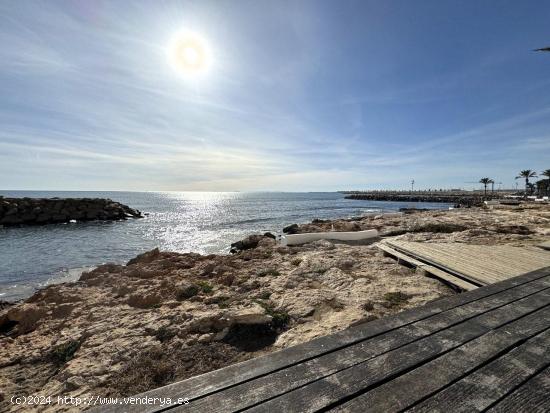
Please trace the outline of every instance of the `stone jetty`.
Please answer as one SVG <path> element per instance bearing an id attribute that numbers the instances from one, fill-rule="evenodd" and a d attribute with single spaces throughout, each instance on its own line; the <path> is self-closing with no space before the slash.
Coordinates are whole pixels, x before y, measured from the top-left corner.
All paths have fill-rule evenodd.
<path id="1" fill-rule="evenodd" d="M 447 203 L 453 204 L 457 206 L 480 206 L 484 200 L 483 195 L 476 194 L 456 193 L 448 193 L 435 191 L 433 192 L 422 192 L 418 193 L 410 192 L 374 191 L 372 192 L 368 192 L 346 193 L 346 198 L 349 199 L 363 200 L 382 201 L 407 202 L 424 202 Z"/>
<path id="2" fill-rule="evenodd" d="M 72 221 L 113 220 L 123 220 L 129 218 L 139 218 L 143 217 L 140 211 L 131 208 L 125 205 L 110 199 L 94 198 L 5 198 L 0 196 L 0 226 L 43 225 L 57 223 L 64 223 Z"/>

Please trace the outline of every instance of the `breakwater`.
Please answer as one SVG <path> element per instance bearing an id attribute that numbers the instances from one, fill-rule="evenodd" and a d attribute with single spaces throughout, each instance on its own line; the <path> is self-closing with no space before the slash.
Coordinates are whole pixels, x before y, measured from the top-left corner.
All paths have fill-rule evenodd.
<path id="1" fill-rule="evenodd" d="M 74 221 L 111 220 L 123 220 L 129 218 L 142 218 L 141 212 L 118 202 L 114 202 L 110 199 L 96 198 L 8 198 L 0 197 L 0 226 L 41 225 Z"/>
<path id="2" fill-rule="evenodd" d="M 412 192 L 408 193 L 390 192 L 381 192 L 368 192 L 348 193 L 345 198 L 349 199 L 379 201 L 408 202 L 427 202 L 450 203 L 459 206 L 476 206 L 482 204 L 484 197 L 478 194 L 453 193 L 429 192 L 416 193 Z"/>

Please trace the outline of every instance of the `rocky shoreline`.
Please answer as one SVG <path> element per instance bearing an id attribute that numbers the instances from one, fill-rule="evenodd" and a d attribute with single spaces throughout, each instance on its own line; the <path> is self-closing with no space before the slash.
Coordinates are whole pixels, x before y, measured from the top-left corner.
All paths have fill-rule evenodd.
<path id="1" fill-rule="evenodd" d="M 268 234 L 250 237 L 234 247 L 233 255 L 183 254 L 153 250 L 140 255 L 124 265 L 106 264 L 83 274 L 77 282 L 48 286 L 23 302 L 0 307 L 0 411 L 17 411 L 16 406 L 9 404 L 9 395 L 128 396 L 302 342 L 454 294 L 454 290 L 383 255 L 374 244 L 351 244 L 320 241 L 299 246 L 282 247 Z M 492 245 L 503 244 L 532 247 L 550 237 L 550 207 L 542 205 L 497 209 L 468 208 L 449 211 L 415 211 L 405 214 L 388 214 L 336 220 L 316 220 L 307 224 L 289 226 L 286 232 L 353 231 L 375 228 L 385 237 L 426 242 L 450 242 Z M 83 410 L 74 406 L 42 406 L 42 411 Z"/>
<path id="2" fill-rule="evenodd" d="M 139 218 L 143 217 L 140 211 L 131 208 L 121 203 L 112 201 L 111 199 L 93 198 L 7 198 L 0 196 L 0 226 L 44 225 L 48 224 L 63 223 L 74 221 L 111 220 L 123 220 L 129 218 Z"/>

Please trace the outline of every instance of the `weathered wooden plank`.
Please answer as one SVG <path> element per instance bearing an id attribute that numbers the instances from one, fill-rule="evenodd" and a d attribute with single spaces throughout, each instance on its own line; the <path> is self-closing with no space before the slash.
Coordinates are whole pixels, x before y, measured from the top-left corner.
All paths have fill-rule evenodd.
<path id="1" fill-rule="evenodd" d="M 534 252 L 528 249 L 508 246 L 483 246 L 462 244 L 430 243 L 420 243 L 400 241 L 392 241 L 401 248 L 430 259 L 460 271 L 461 269 L 473 271 L 470 275 L 474 276 L 492 277 L 498 279 L 518 275 L 528 270 L 547 265 L 550 261 L 550 255 L 544 252 Z"/>
<path id="2" fill-rule="evenodd" d="M 426 264 L 410 256 L 400 252 L 383 242 L 381 242 L 376 245 L 376 247 L 388 254 L 393 256 L 414 266 L 418 267 Z"/>
<path id="3" fill-rule="evenodd" d="M 495 405 L 486 412 L 488 413 L 501 413 L 518 412 L 541 413 L 546 413 L 550 411 L 550 367 L 548 367 L 533 377 L 524 384 L 501 400 Z"/>
<path id="4" fill-rule="evenodd" d="M 423 250 L 430 251 L 436 254 L 440 251 L 444 251 L 462 257 L 480 260 L 485 264 L 484 268 L 494 268 L 505 267 L 505 270 L 510 265 L 519 270 L 523 270 L 524 266 L 539 265 L 548 262 L 549 256 L 545 252 L 527 247 L 517 247 L 506 245 L 492 245 L 494 246 L 450 243 L 415 243 L 398 241 L 400 244 L 419 247 Z M 489 257 L 489 260 L 484 259 Z"/>
<path id="5" fill-rule="evenodd" d="M 295 346 L 264 356 L 233 365 L 179 382 L 143 393 L 137 396 L 160 397 L 170 397 L 174 399 L 180 397 L 187 397 L 194 399 L 279 370 L 356 343 L 358 342 L 454 308 L 488 297 L 519 288 L 524 288 L 531 283 L 550 275 L 550 267 L 531 272 L 522 276 L 489 286 L 429 303 L 424 306 L 402 312 L 396 315 L 357 326 Z M 161 409 L 158 405 L 133 406 L 134 412 L 143 413 L 154 412 Z M 123 406 L 112 406 L 108 409 L 103 409 L 100 411 L 119 412 L 125 411 Z"/>
<path id="6" fill-rule="evenodd" d="M 398 259 L 398 261 L 404 261 L 437 278 L 453 285 L 463 290 L 468 291 L 478 288 L 478 285 L 476 285 L 430 265 L 424 263 L 413 258 L 394 249 L 383 243 L 379 243 L 377 247 L 386 253 Z"/>
<path id="7" fill-rule="evenodd" d="M 490 246 L 449 243 L 423 243 L 395 240 L 385 241 L 392 247 L 408 255 L 412 255 L 419 260 L 424 261 L 458 275 L 487 284 L 521 274 L 527 271 L 550 265 L 550 256 L 547 252 L 526 248 L 522 248 L 510 246 Z"/>
<path id="8" fill-rule="evenodd" d="M 428 397 L 454 381 L 459 379 L 484 364 L 520 344 L 522 340 L 546 330 L 542 344 L 547 347 L 550 342 L 550 336 L 547 330 L 550 326 L 550 321 L 538 317 L 528 316 L 515 322 L 491 331 L 484 335 L 461 346 L 442 356 L 361 395 L 337 407 L 332 411 L 345 412 L 352 412 L 367 411 L 371 413 L 381 413 L 404 410 L 418 401 Z"/>
<path id="9" fill-rule="evenodd" d="M 529 323 L 538 318 L 550 318 L 550 295 L 546 294 L 535 294 L 525 299 L 488 312 L 462 323 L 381 355 L 377 357 L 321 379 L 253 407 L 246 411 L 263 412 L 283 411 L 288 412 L 312 412 L 331 407 L 363 392 L 371 386 L 384 383 L 385 381 L 427 362 L 446 352 L 480 336 L 517 318 L 533 312 L 537 308 L 544 307 L 536 311 L 533 316 L 523 322 Z"/>
<path id="10" fill-rule="evenodd" d="M 419 404 L 406 411 L 411 412 L 447 412 L 451 410 L 455 412 L 461 412 L 482 411 L 514 389 L 550 363 L 550 354 L 547 350 L 550 342 L 550 331 L 546 331 L 529 340 L 525 343 L 472 373 Z M 546 321 L 550 325 L 550 317 Z"/>
<path id="11" fill-rule="evenodd" d="M 400 243 L 398 244 L 393 242 L 389 244 L 404 253 L 415 257 L 434 266 L 441 268 L 446 271 L 478 283 L 487 284 L 495 283 L 497 279 L 494 275 L 494 271 L 490 272 L 481 268 L 465 258 L 455 254 L 442 253 L 437 256 L 430 252 L 427 252 L 425 246 L 420 249 L 415 246 L 411 246 L 407 244 Z"/>
<path id="12" fill-rule="evenodd" d="M 431 248 L 419 243 L 409 243 L 401 242 L 398 244 L 391 243 L 391 245 L 405 253 L 410 254 L 433 265 L 471 280 L 475 282 L 486 284 L 490 284 L 502 280 L 495 276 L 499 269 L 492 268 L 488 269 L 478 264 L 470 257 L 465 257 L 458 252 L 447 252 L 442 249 L 435 251 Z"/>
<path id="13" fill-rule="evenodd" d="M 449 283 L 465 291 L 470 291 L 479 288 L 479 285 L 474 284 L 456 276 L 450 274 L 435 267 L 428 265 L 424 265 L 419 268 L 432 276 Z"/>
<path id="14" fill-rule="evenodd" d="M 290 367 L 260 378 L 241 384 L 221 392 L 216 393 L 177 409 L 174 411 L 186 411 L 197 410 L 213 412 L 225 412 L 238 410 L 291 390 L 372 358 L 420 338 L 461 322 L 465 319 L 495 308 L 503 302 L 498 296 L 488 298 L 469 305 L 453 309 L 417 323 L 406 326 L 352 346 L 319 357 Z M 537 293 L 542 301 L 550 303 L 550 288 Z M 538 291 L 543 285 L 550 287 L 550 280 L 546 279 L 546 284 L 540 280 L 540 285 L 535 287 L 532 291 Z M 540 301 L 531 297 L 523 298 L 530 301 L 529 305 L 540 305 Z M 518 293 L 508 295 L 508 302 L 516 297 Z M 520 315 L 524 311 L 522 303 L 518 303 L 518 308 L 522 308 Z M 506 316 L 513 316 L 513 312 Z"/>

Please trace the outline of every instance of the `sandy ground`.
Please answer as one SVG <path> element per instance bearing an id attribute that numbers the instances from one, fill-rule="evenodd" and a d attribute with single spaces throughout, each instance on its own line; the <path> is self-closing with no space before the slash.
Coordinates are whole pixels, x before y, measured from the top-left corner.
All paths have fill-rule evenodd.
<path id="1" fill-rule="evenodd" d="M 108 264 L 82 275 L 78 282 L 46 287 L 24 302 L 0 309 L 0 410 L 17 411 L 22 409 L 9 402 L 13 395 L 76 396 L 102 396 L 131 395 L 343 329 L 355 324 L 392 314 L 455 293 L 452 289 L 436 280 L 426 277 L 383 256 L 375 244 L 352 245 L 322 241 L 295 247 L 282 247 L 269 237 L 260 237 L 258 246 L 232 255 L 179 254 L 154 250 L 137 257 L 124 266 Z M 297 231 L 354 230 L 377 228 L 384 237 L 430 242 L 446 241 L 481 244 L 535 245 L 550 239 L 550 208 L 546 206 L 528 206 L 518 209 L 429 211 L 402 215 L 384 215 L 301 225 Z M 34 408 L 41 411 L 80 410 L 84 408 L 52 404 Z"/>

